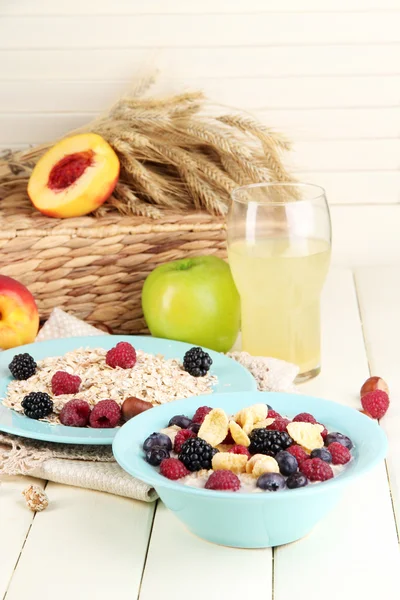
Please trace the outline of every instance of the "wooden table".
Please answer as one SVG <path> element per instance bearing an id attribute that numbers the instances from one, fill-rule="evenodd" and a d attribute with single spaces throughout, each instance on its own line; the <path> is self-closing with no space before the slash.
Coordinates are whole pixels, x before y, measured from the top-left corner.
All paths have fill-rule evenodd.
<path id="1" fill-rule="evenodd" d="M 337 508 L 304 539 L 291 545 L 266 550 L 241 550 L 219 547 L 203 541 L 190 534 L 161 503 L 147 504 L 101 493 L 48 483 L 46 488 L 51 504 L 46 511 L 35 516 L 25 507 L 21 492 L 30 482 L 25 478 L 4 479 L 0 491 L 0 598 L 40 600 L 103 599 L 175 600 L 181 598 L 216 600 L 251 598 L 273 600 L 372 600 L 398 597 L 397 581 L 400 568 L 396 519 L 400 518 L 400 355 L 400 266 L 382 267 L 377 266 L 357 269 L 332 269 L 323 295 L 323 368 L 320 376 L 300 388 L 301 392 L 323 397 L 358 408 L 360 386 L 371 372 L 387 379 L 391 389 L 391 407 L 382 424 L 389 438 L 390 448 L 387 462 L 350 487 Z"/>

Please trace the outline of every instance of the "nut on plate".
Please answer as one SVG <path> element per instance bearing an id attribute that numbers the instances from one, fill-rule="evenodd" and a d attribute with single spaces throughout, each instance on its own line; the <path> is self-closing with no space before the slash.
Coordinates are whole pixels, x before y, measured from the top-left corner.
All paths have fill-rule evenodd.
<path id="1" fill-rule="evenodd" d="M 41 487 L 35 485 L 31 485 L 22 492 L 22 493 L 25 498 L 26 503 L 29 509 L 34 512 L 41 512 L 47 508 L 49 503 L 47 495 Z"/>
<path id="2" fill-rule="evenodd" d="M 121 407 L 121 411 L 124 421 L 127 421 L 141 413 L 153 407 L 151 403 L 138 398 L 133 396 L 125 399 Z"/>
<path id="3" fill-rule="evenodd" d="M 376 376 L 372 376 L 366 380 L 361 388 L 360 393 L 361 398 L 366 394 L 373 391 L 380 390 L 386 392 L 389 396 L 389 388 L 386 382 L 380 377 Z"/>

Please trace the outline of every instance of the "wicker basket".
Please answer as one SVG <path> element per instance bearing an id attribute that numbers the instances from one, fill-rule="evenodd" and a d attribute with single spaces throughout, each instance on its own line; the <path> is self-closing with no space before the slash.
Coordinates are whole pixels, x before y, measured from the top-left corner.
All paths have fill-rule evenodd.
<path id="1" fill-rule="evenodd" d="M 41 317 L 46 318 L 54 307 L 58 306 L 89 322 L 102 322 L 112 328 L 115 333 L 143 333 L 147 332 L 141 309 L 141 293 L 143 282 L 149 272 L 158 265 L 171 260 L 203 254 L 212 254 L 226 258 L 224 219 L 201 213 L 176 214 L 166 213 L 162 222 L 140 217 L 123 217 L 115 213 L 99 218 L 89 216 L 62 220 L 45 217 L 33 209 L 26 197 L 13 195 L 0 202 L 0 273 L 15 278 L 27 286 L 36 298 Z"/>

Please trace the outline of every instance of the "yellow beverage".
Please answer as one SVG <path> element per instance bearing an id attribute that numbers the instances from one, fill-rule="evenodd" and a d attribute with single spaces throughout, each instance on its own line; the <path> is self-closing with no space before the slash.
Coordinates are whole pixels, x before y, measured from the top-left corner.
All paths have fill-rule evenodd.
<path id="1" fill-rule="evenodd" d="M 320 295 L 329 266 L 330 256 L 330 247 L 328 242 L 316 239 L 296 238 L 273 238 L 263 241 L 257 241 L 253 244 L 246 241 L 233 242 L 229 248 L 229 261 L 233 276 L 241 298 L 242 309 L 242 339 L 243 349 L 253 355 L 271 356 L 295 363 L 300 367 L 300 374 L 320 369 Z"/>

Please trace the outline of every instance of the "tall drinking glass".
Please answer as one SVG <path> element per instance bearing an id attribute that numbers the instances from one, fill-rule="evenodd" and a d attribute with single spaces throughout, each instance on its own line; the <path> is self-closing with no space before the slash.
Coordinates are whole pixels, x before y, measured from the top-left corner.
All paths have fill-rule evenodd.
<path id="1" fill-rule="evenodd" d="M 330 262 L 331 238 L 331 226 L 329 210 L 323 188 L 309 184 L 272 184 L 265 183 L 240 187 L 233 192 L 233 200 L 228 216 L 228 253 L 231 270 L 241 298 L 242 324 L 242 348 L 254 356 L 271 356 L 297 364 L 300 370 L 297 381 L 304 381 L 317 375 L 320 370 L 320 296 Z"/>

